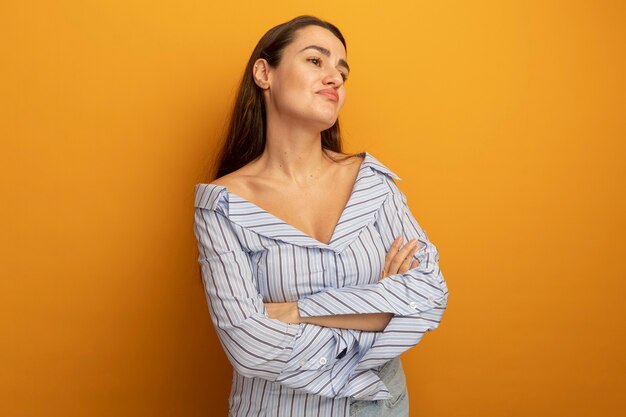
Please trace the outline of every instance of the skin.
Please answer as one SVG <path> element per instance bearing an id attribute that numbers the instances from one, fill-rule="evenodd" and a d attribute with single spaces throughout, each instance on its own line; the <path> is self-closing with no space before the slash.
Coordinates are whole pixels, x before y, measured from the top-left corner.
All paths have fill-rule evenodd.
<path id="1" fill-rule="evenodd" d="M 341 41 L 328 30 L 312 24 L 298 30 L 292 43 L 285 47 L 280 64 L 274 69 L 262 58 L 254 62 L 253 71 L 254 82 L 262 89 L 266 108 L 266 143 L 264 151 L 259 157 L 242 168 L 213 182 L 251 201 L 322 242 L 327 242 L 333 234 L 330 226 L 337 224 L 338 215 L 346 204 L 356 177 L 360 162 L 336 162 L 324 153 L 321 146 L 321 132 L 333 126 L 346 99 L 345 80 L 349 73 L 348 68 L 339 61 L 346 61 L 346 52 Z M 304 322 L 330 327 L 374 331 L 382 331 L 393 315 L 386 313 L 325 316 L 305 319 L 298 316 L 297 303 L 265 303 L 269 317 L 288 323 Z M 418 246 L 405 245 L 401 250 L 397 241 L 390 249 L 381 278 L 397 273 L 402 273 L 418 264 L 411 261 Z M 333 89 L 337 94 L 337 102 L 319 92 L 325 89 Z M 310 45 L 318 45 L 331 51 L 329 57 L 315 49 L 304 49 Z M 328 189 L 338 190 L 328 194 Z"/>

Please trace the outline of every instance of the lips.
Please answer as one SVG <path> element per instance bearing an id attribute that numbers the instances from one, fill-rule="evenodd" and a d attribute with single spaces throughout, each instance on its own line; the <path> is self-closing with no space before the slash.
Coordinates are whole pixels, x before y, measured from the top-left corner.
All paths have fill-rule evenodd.
<path id="1" fill-rule="evenodd" d="M 317 93 L 328 97 L 332 100 L 334 101 L 338 101 L 338 96 L 337 92 L 333 89 L 325 89 L 327 90 L 322 90 Z"/>

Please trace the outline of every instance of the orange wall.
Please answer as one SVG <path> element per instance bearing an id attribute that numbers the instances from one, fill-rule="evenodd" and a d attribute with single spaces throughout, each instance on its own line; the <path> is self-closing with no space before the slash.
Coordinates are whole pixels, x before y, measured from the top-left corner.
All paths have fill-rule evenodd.
<path id="1" fill-rule="evenodd" d="M 620 1 L 336 2 L 239 2 L 143 1 L 4 2 L 0 7 L 0 97 L 2 260 L 0 267 L 0 416 L 225 416 L 231 370 L 212 328 L 197 265 L 197 248 L 192 229 L 193 185 L 201 181 L 215 150 L 244 65 L 256 42 L 269 27 L 306 12 L 337 23 L 347 38 L 351 71 L 347 101 L 341 116 L 347 151 L 367 150 L 398 173 L 413 212 L 441 252 L 441 266 L 450 288 L 449 308 L 440 327 L 404 356 L 413 416 L 624 416 L 625 334 L 625 222 L 624 5 Z"/>

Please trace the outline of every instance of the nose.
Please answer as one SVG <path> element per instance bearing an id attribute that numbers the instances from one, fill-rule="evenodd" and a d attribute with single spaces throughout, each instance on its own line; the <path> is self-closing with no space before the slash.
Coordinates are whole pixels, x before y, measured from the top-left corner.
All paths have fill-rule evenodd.
<path id="1" fill-rule="evenodd" d="M 325 78 L 324 83 L 325 81 L 325 84 L 331 83 L 336 86 L 340 86 L 343 82 L 343 78 L 341 72 L 334 68 L 329 71 L 329 72 Z"/>

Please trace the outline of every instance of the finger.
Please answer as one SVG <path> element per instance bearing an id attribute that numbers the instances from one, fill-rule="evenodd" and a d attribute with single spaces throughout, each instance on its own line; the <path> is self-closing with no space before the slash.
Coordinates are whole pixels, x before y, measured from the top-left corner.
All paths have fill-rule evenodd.
<path id="1" fill-rule="evenodd" d="M 417 246 L 415 246 L 409 253 L 405 259 L 402 263 L 399 270 L 399 273 L 404 273 L 411 269 L 411 265 L 413 262 L 413 257 L 415 253 L 417 250 Z"/>
<path id="2" fill-rule="evenodd" d="M 401 265 L 409 254 L 414 249 L 417 244 L 416 240 L 412 240 L 403 247 L 396 255 L 390 264 L 389 271 L 391 274 L 396 273 Z"/>
<path id="3" fill-rule="evenodd" d="M 408 253 L 406 257 L 400 265 L 399 269 L 399 273 L 404 273 L 410 269 L 410 265 L 412 261 L 414 254 L 417 250 L 415 246 L 414 246 L 412 250 Z"/>
<path id="4" fill-rule="evenodd" d="M 391 259 L 387 259 L 387 257 L 386 256 L 385 262 L 383 268 L 382 277 L 380 278 L 385 278 L 383 277 L 387 276 L 387 272 L 391 261 Z"/>
<path id="5" fill-rule="evenodd" d="M 398 236 L 393 242 L 387 254 L 386 258 L 387 258 L 391 259 L 398 251 L 403 240 L 403 236 Z"/>
<path id="6" fill-rule="evenodd" d="M 386 273 L 388 270 L 391 262 L 397 253 L 400 245 L 403 239 L 402 236 L 398 236 L 394 241 L 385 257 L 385 261 L 383 270 L 385 271 L 385 275 L 383 276 L 387 276 Z"/>
<path id="7" fill-rule="evenodd" d="M 399 252 L 397 262 L 399 262 L 398 267 L 398 271 L 395 273 L 404 273 L 410 269 L 410 265 L 415 253 L 418 249 L 417 242 L 412 243 L 414 244 L 408 244 L 404 251 Z M 407 254 L 403 259 L 399 257 L 405 253 Z"/>

